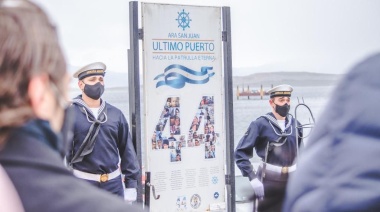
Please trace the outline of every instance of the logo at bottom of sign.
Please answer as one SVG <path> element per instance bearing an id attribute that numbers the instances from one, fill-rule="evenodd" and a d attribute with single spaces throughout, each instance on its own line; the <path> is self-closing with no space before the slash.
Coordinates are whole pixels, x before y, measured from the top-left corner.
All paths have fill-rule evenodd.
<path id="1" fill-rule="evenodd" d="M 201 204 L 201 197 L 197 194 L 193 194 L 190 200 L 190 204 L 192 208 L 197 209 Z"/>

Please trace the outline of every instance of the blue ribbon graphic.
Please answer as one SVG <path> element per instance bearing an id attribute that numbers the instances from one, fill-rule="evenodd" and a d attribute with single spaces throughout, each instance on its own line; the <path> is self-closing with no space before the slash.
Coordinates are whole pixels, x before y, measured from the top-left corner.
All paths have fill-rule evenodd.
<path id="1" fill-rule="evenodd" d="M 202 67 L 200 72 L 192 70 L 184 66 L 176 64 L 172 64 L 165 68 L 164 73 L 162 74 L 157 75 L 154 79 L 154 80 L 158 80 L 159 78 L 164 77 L 164 80 L 158 81 L 156 85 L 156 88 L 161 86 L 163 85 L 167 85 L 174 88 L 179 89 L 184 87 L 186 83 L 195 84 L 204 84 L 208 82 L 210 77 L 211 77 L 215 74 L 214 72 L 210 73 L 208 72 L 214 68 L 212 67 L 205 67 L 207 66 Z M 174 68 L 182 70 L 194 76 L 204 76 L 207 78 L 200 80 L 194 80 L 187 77 L 179 73 L 175 72 L 167 73 L 169 70 L 174 69 Z"/>

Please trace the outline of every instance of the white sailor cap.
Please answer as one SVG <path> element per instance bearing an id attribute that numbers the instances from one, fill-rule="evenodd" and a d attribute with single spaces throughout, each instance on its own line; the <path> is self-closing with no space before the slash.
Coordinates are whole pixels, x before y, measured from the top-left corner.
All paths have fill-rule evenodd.
<path id="1" fill-rule="evenodd" d="M 87 65 L 83 67 L 76 72 L 75 72 L 73 76 L 74 78 L 78 78 L 80 80 L 85 78 L 89 76 L 100 75 L 104 76 L 106 72 L 106 66 L 104 63 L 100 62 L 96 62 Z"/>
<path id="2" fill-rule="evenodd" d="M 278 96 L 286 96 L 290 97 L 293 90 L 292 86 L 286 84 L 280 85 L 276 86 L 266 92 L 270 94 L 270 98 Z"/>

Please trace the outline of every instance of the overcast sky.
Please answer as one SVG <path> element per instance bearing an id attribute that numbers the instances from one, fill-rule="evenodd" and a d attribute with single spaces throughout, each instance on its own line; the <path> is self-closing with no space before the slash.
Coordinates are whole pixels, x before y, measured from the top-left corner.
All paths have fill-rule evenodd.
<path id="1" fill-rule="evenodd" d="M 370 54 L 380 51 L 380 1 L 375 0 L 231 0 L 152 0 L 143 2 L 151 2 L 192 5 L 229 6 L 231 10 L 232 34 L 232 48 L 234 75 L 241 75 L 252 74 L 248 69 L 256 72 L 273 71 L 302 71 L 328 73 L 344 73 L 354 64 Z M 128 71 L 127 50 L 129 46 L 129 1 L 125 0 L 32 0 L 43 7 L 57 25 L 60 38 L 68 63 L 72 66 L 79 67 L 95 61 L 103 61 L 111 71 Z"/>

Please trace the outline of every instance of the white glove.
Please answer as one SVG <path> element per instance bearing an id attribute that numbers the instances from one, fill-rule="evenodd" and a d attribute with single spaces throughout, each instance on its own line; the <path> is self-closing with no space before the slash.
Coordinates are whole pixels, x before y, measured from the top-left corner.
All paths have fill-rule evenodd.
<path id="1" fill-rule="evenodd" d="M 264 187 L 262 183 L 263 182 L 261 182 L 256 178 L 252 180 L 251 179 L 250 183 L 252 187 L 253 188 L 255 193 L 258 198 L 263 198 L 264 196 Z"/>
<path id="2" fill-rule="evenodd" d="M 137 193 L 136 188 L 125 188 L 124 191 L 124 200 L 128 202 L 131 202 L 136 201 L 137 197 Z"/>

